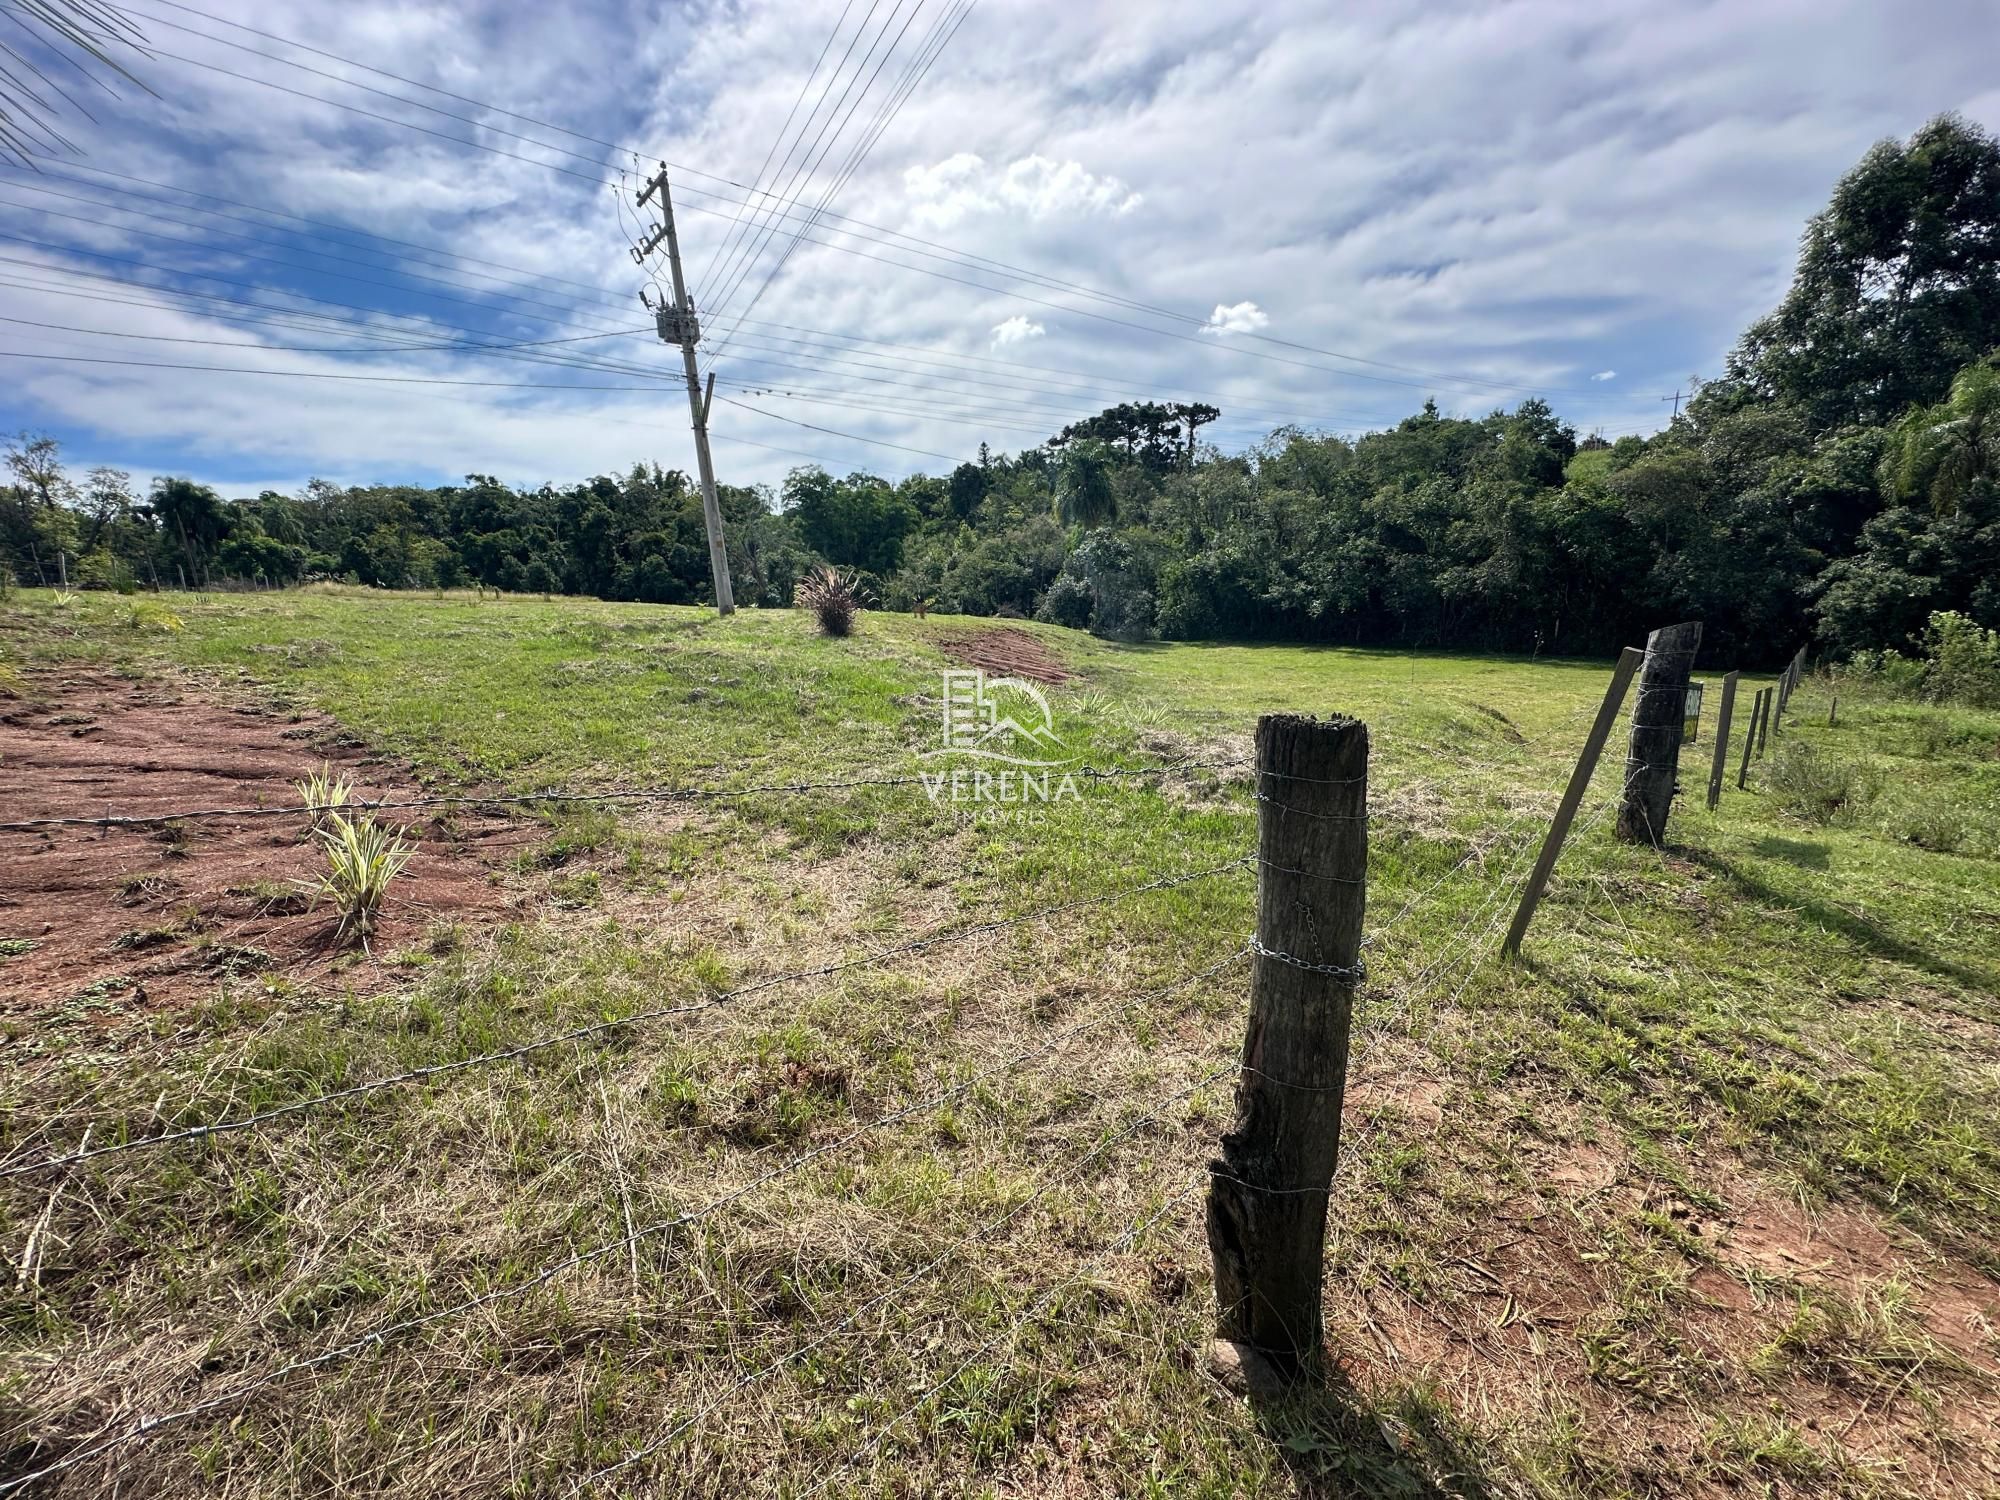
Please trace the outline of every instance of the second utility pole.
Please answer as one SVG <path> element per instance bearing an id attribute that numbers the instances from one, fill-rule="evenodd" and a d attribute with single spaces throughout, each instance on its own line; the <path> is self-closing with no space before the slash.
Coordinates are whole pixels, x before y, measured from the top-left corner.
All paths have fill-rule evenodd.
<path id="1" fill-rule="evenodd" d="M 713 372 L 709 378 L 707 399 L 702 391 L 695 348 L 700 336 L 699 322 L 685 287 L 665 164 L 636 197 L 641 209 L 656 192 L 661 202 L 663 221 L 632 254 L 638 264 L 664 239 L 668 253 L 676 305 L 654 309 L 660 339 L 681 346 L 690 404 L 717 611 L 722 616 L 733 614 L 735 606 L 707 431 L 707 417 L 713 390 Z"/>

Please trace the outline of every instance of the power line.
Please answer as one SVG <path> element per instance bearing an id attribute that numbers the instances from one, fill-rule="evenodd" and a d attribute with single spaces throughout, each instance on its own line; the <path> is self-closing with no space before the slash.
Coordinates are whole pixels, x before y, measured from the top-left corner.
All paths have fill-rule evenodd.
<path id="1" fill-rule="evenodd" d="M 974 0 L 964 0 L 954 14 L 950 9 L 940 16 L 894 90 L 843 165 L 831 186 L 824 192 L 803 228 L 793 233 L 789 245 L 741 315 L 747 317 L 802 244 L 805 228 L 815 227 L 827 214 L 832 201 L 847 184 L 948 44 L 973 8 Z M 717 351 L 718 357 L 735 335 L 733 328 Z"/>
<path id="2" fill-rule="evenodd" d="M 1381 369 L 1395 369 L 1424 377 L 1423 381 L 1413 382 L 1366 374 L 1359 371 L 1330 370 L 1323 366 L 1304 364 L 1218 340 L 1112 319 L 1074 307 L 1028 298 L 1032 304 L 1133 328 L 1138 331 L 1197 342 L 1201 345 L 1308 369 L 1422 389 L 1426 382 L 1477 387 L 1487 392 L 1524 392 L 1532 394 L 1570 394 L 1597 400 L 1615 400 L 1590 390 L 1495 380 L 1485 377 L 1432 371 L 1351 354 L 1342 351 L 1252 332 L 1241 336 L 1254 341 Z M 451 135 L 324 97 L 225 68 L 217 64 L 161 52 L 160 56 L 192 66 L 211 69 L 240 80 L 269 87 L 392 124 L 415 130 L 479 150 L 483 150 L 593 182 L 601 182 L 605 179 L 528 157 L 478 141 Z M 301 63 L 186 27 L 162 18 L 154 18 L 165 24 L 224 45 L 352 87 L 364 90 L 409 106 L 435 113 L 581 160 L 596 160 L 543 141 L 502 130 L 483 121 L 460 115 L 338 75 L 330 74 Z M 175 9 L 202 16 L 219 24 L 254 33 L 316 55 L 329 57 L 348 66 L 468 103 L 490 112 L 528 121 L 570 136 L 604 146 L 621 154 L 632 149 L 604 142 L 473 99 L 410 80 L 364 63 L 217 17 L 168 0 L 159 0 Z M 1053 278 L 1043 278 L 1038 273 L 986 257 L 975 256 L 892 230 L 829 212 L 826 217 L 883 233 L 914 245 L 929 246 L 940 252 L 930 258 L 949 258 L 962 265 L 968 262 L 982 262 L 1017 278 L 1056 284 Z M 1092 299 L 1144 311 L 1154 316 L 1166 318 L 1187 327 L 1205 328 L 1208 320 L 1174 310 L 1119 297 L 1079 283 L 1059 283 L 1065 288 Z M 922 266 L 866 254 L 850 247 L 808 237 L 807 241 L 950 281 L 960 280 Z M 685 172 L 767 198 L 777 196 L 718 175 L 668 161 L 667 166 L 678 172 Z M 984 291 L 1006 293 L 1006 289 L 975 282 L 961 282 Z"/>
<path id="3" fill-rule="evenodd" d="M 444 352 L 455 350 L 473 353 L 489 353 L 499 357 L 603 373 L 635 373 L 649 379 L 666 379 L 647 369 L 626 364 L 530 352 L 539 345 L 563 341 L 519 341 L 512 343 L 472 342 L 459 343 L 440 340 L 421 346 L 394 344 L 395 335 L 354 326 L 345 320 L 322 318 L 317 314 L 299 313 L 298 317 L 315 318 L 344 329 L 351 337 L 376 340 L 397 348 Z M 989 430 L 1004 428 L 1035 435 L 1040 433 L 1041 425 L 1027 426 L 1010 420 L 1011 413 L 986 411 L 967 405 L 951 405 L 933 402 L 912 410 L 907 406 L 894 408 L 848 401 L 837 403 L 858 410 L 865 410 L 917 420 L 941 420 L 959 422 Z M 123 331 L 79 328 L 73 325 L 39 325 L 66 331 L 109 337 L 230 346 L 230 341 L 130 334 Z M 265 304 L 243 303 L 238 299 L 217 298 L 198 293 L 147 287 L 163 295 L 217 301 L 227 304 L 262 308 Z M 909 384 L 866 374 L 855 374 L 836 369 L 831 372 L 837 377 L 879 384 L 900 386 Z M 732 381 L 724 383 L 727 387 L 749 391 L 766 388 L 756 381 Z M 806 387 L 799 399 L 818 399 L 826 394 L 813 387 Z M 256 344 L 235 346 L 268 349 L 274 352 L 285 352 L 285 346 Z M 565 386 L 564 389 L 634 389 L 629 387 Z M 373 354 L 374 350 L 328 350 L 318 352 Z M 161 304 L 134 300 L 126 305 L 157 307 Z M 1050 409 L 1057 420 L 1071 415 L 1070 411 Z M 110 279 L 65 270 L 64 274 L 83 274 L 94 280 Z M 202 310 L 205 316 L 223 316 Z M 607 337 L 612 335 L 583 335 L 583 337 Z M 57 295 L 83 295 L 79 293 L 59 293 Z M 316 352 L 308 350 L 293 350 L 292 352 Z M 906 399 L 915 404 L 916 397 Z M 33 320 L 24 320 L 12 320 L 27 323 Z M 114 282 L 121 286 L 129 283 Z M 115 301 L 122 299 L 101 299 Z"/>
<path id="4" fill-rule="evenodd" d="M 336 62 L 363 72 L 369 72 L 380 78 L 389 78 L 394 82 L 432 94 L 485 110 L 490 114 L 499 114 L 511 120 L 521 120 L 526 124 L 533 124 L 544 130 L 551 130 L 557 134 L 604 148 L 618 154 L 630 154 L 630 156 L 651 156 L 646 152 L 640 152 L 631 146 L 624 146 L 568 128 L 518 112 L 469 96 L 452 92 L 394 73 L 340 54 L 312 46 L 269 32 L 219 16 L 186 4 L 180 4 L 180 0 L 153 0 L 158 4 L 165 4 L 169 8 L 195 16 L 199 16 L 216 24 L 258 36 L 297 50 Z M 988 256 L 982 256 L 938 242 L 889 228 L 883 224 L 869 224 L 871 222 L 829 210 L 823 217 L 844 224 L 851 224 L 863 230 L 871 230 L 877 234 L 884 234 L 911 246 L 918 246 L 936 253 L 932 258 L 949 258 L 961 264 L 972 262 L 993 268 L 1014 276 L 1031 280 L 1083 296 L 1132 310 L 1166 318 L 1184 326 L 1193 326 L 1199 328 L 1208 324 L 1208 319 L 1204 318 L 1148 302 L 1126 298 L 1081 282 L 1066 282 L 1027 268 Z M 1490 392 L 1530 392 L 1530 394 L 1570 394 L 1598 400 L 1613 400 L 1585 388 L 1566 388 L 1566 386 L 1546 386 L 1546 384 L 1530 384 L 1516 380 L 1493 380 L 1484 376 L 1467 376 L 1412 366 L 1368 358 L 1344 352 L 1293 340 L 1285 340 L 1274 334 L 1258 334 L 1250 332 L 1243 337 L 1276 346 L 1280 346 L 1301 352 L 1308 352 L 1336 360 L 1347 360 L 1356 364 L 1365 364 L 1386 370 L 1399 370 L 1405 374 L 1413 374 L 1444 384 L 1466 384 L 1466 386 L 1479 386 Z M 284 66 L 291 66 L 336 82 L 341 82 L 353 88 L 360 88 L 397 102 L 439 114 L 467 124 L 474 124 L 497 134 L 507 134 L 513 138 L 550 150 L 571 156 L 576 160 L 591 160 L 595 162 L 601 158 L 591 158 L 541 140 L 535 140 L 530 136 L 514 136 L 514 132 L 505 132 L 486 122 L 458 114 L 453 114 L 448 110 L 442 110 L 418 100 L 413 100 L 401 94 L 392 94 L 350 78 L 341 78 L 336 74 L 329 74 L 287 58 L 280 58 L 254 48 L 249 48 L 243 44 L 201 32 L 192 32 L 192 28 L 183 28 L 176 22 L 169 22 L 164 18 L 153 18 L 169 26 L 175 26 L 180 30 L 188 30 L 195 36 L 204 36 L 213 42 L 248 52 Z M 740 192 L 771 198 L 778 195 L 767 192 L 725 176 L 676 162 L 666 162 L 666 166 L 677 172 L 703 178 L 709 182 L 719 182 Z M 341 108 L 353 108 L 335 100 L 327 100 L 313 94 L 304 94 L 304 98 L 320 98 L 320 102 Z M 478 150 L 493 150 L 480 142 L 465 142 L 459 144 L 467 144 Z M 173 58 L 178 62 L 189 62 L 194 66 L 213 66 L 185 58 Z M 1211 348 L 1231 348 L 1219 342 L 1210 342 Z M 925 270 L 919 266 L 903 266 L 908 270 Z M 1332 370 L 1331 374 L 1355 374 L 1339 370 Z M 248 82 L 269 82 L 256 78 L 248 78 Z M 1239 345 L 1234 352 L 1243 352 L 1250 355 L 1250 350 L 1242 350 Z M 392 124 L 409 124 L 396 120 L 387 120 Z M 814 244 L 831 244 L 822 240 L 814 240 Z M 831 245 L 838 250 L 846 250 L 846 246 Z M 512 152 L 499 152 L 505 156 L 512 156 Z M 845 234 L 853 230 L 835 230 Z M 904 262 L 886 262 L 886 264 L 904 264 Z M 282 88 L 282 84 L 271 84 L 276 88 Z M 984 288 L 984 290 L 1000 290 L 1000 288 Z M 1146 330 L 1146 332 L 1162 332 L 1162 330 Z M 231 74 L 241 79 L 243 74 Z M 552 170 L 566 170 L 566 168 L 552 168 Z M 1408 382 L 1394 382 L 1394 384 L 1408 384 Z M 298 90 L 288 90 L 288 92 L 298 92 Z M 410 126 L 410 128 L 420 128 L 420 126 Z M 520 160 L 530 160 L 530 158 L 520 158 Z M 571 176 L 581 176 L 573 172 Z M 1054 306 L 1054 304 L 1044 304 L 1044 306 Z"/>
<path id="5" fill-rule="evenodd" d="M 272 377 L 510 389 L 659 394 L 657 385 L 617 386 L 467 380 L 436 377 L 372 375 L 221 366 L 135 360 L 0 349 L 0 357 L 91 364 Z"/>
<path id="6" fill-rule="evenodd" d="M 873 73 L 869 77 L 861 92 L 848 107 L 845 115 L 840 115 L 842 105 L 846 104 L 856 84 L 888 33 L 906 0 L 894 0 L 894 6 L 877 36 L 833 107 L 791 179 L 787 182 L 784 192 L 789 195 L 797 184 L 800 192 L 809 185 L 851 119 L 855 110 L 873 87 L 882 69 L 927 0 L 917 0 L 908 18 Z M 719 317 L 769 241 L 777 220 L 774 216 L 763 230 L 762 236 L 743 259 L 735 281 L 725 288 L 715 309 L 715 315 Z M 833 128 L 833 136 L 822 151 L 821 143 L 826 137 L 829 128 Z M 869 14 L 871 17 L 880 0 L 872 0 Z M 838 127 L 834 126 L 835 115 L 840 116 Z M 862 31 L 866 29 L 867 21 L 864 17 Z M 820 152 L 815 159 L 814 151 Z"/>
<path id="7" fill-rule="evenodd" d="M 879 6 L 880 0 L 872 0 L 869 7 L 820 91 L 805 119 L 800 124 L 798 135 L 787 149 L 772 178 L 773 183 L 787 171 L 798 148 L 826 100 Z M 753 188 L 751 197 L 739 203 L 733 226 L 743 222 L 741 217 L 743 204 L 751 205 L 748 227 L 744 228 L 726 254 L 718 257 L 720 267 L 714 280 L 708 283 L 710 291 L 728 282 L 741 253 L 748 248 L 749 242 L 770 212 L 767 203 L 772 196 Z M 719 309 L 723 296 L 719 294 L 708 299 L 711 311 Z M 829 38 L 828 47 L 838 35 L 839 26 Z M 842 22 L 853 4 L 852 0 L 842 14 Z M 674 171 L 685 170 L 676 165 Z"/>
<path id="8" fill-rule="evenodd" d="M 799 108 L 852 10 L 855 0 L 846 0 L 841 13 L 815 61 L 777 134 L 773 139 L 765 157 L 751 183 L 750 193 L 758 192 L 778 146 L 788 133 Z M 724 238 L 707 258 L 695 283 L 698 288 L 708 286 L 708 274 L 737 238 L 742 219 L 742 208 L 751 201 L 747 197 L 739 207 Z"/>
<path id="9" fill-rule="evenodd" d="M 1005 370 L 1020 370 L 1033 372 L 1036 376 L 1033 389 L 1042 391 L 1073 382 L 1048 377 L 1076 376 L 1089 380 L 1104 379 L 1089 372 L 1058 369 L 1045 370 L 1019 362 L 928 348 L 889 340 L 863 338 L 859 336 L 806 328 L 802 326 L 744 317 L 736 320 L 738 324 L 754 327 L 784 329 L 828 340 L 842 340 L 925 355 L 924 362 L 935 364 L 948 360 Z M 1302 412 L 1262 406 L 1245 406 L 1240 397 L 1185 387 L 1158 387 L 1162 394 L 1189 395 L 1221 405 L 1228 411 L 1253 414 L 1260 408 L 1279 418 L 1295 418 L 1315 423 L 1329 420 L 1366 426 L 1384 419 L 1362 418 L 1334 411 Z M 168 206 L 226 218 L 258 227 L 265 227 L 241 216 L 175 203 Z M 445 255 L 449 253 L 412 242 L 393 239 L 385 236 L 369 236 L 382 239 L 384 243 L 402 246 L 430 255 Z M 364 231 L 349 231 L 340 226 L 295 215 L 281 215 L 310 226 L 364 236 Z M 583 283 L 563 282 L 589 291 L 608 305 L 622 305 L 622 299 L 617 299 L 597 288 L 590 287 Z M 145 186 L 160 187 L 167 191 L 181 191 L 164 184 L 157 184 L 115 173 L 102 173 Z M 205 194 L 195 194 L 211 201 L 252 209 L 256 206 Z M 127 211 L 122 204 L 98 199 L 79 199 L 101 206 Z M 809 349 L 813 346 L 803 341 L 774 334 L 765 336 L 787 343 L 798 343 Z M 516 271 L 531 278 L 538 273 L 493 262 L 499 269 Z M 169 219 L 168 222 L 179 223 L 191 228 L 202 227 L 189 224 L 185 220 Z M 1141 395 L 1149 394 L 1147 388 L 1133 387 L 1134 391 Z M 75 179 L 62 178 L 58 175 L 56 180 L 75 183 Z M 578 308 L 583 304 L 572 301 L 567 307 Z M 486 277 L 484 273 L 471 273 L 482 275 L 483 279 L 501 279 L 496 277 Z M 440 284 L 454 285 L 458 283 L 446 281 Z M 741 334 L 731 335 L 740 341 Z M 308 252 L 321 255 L 326 252 Z M 551 304 L 537 303 L 541 307 Z"/>
<path id="10" fill-rule="evenodd" d="M 820 433 L 930 457 L 956 464 L 964 461 L 961 456 L 916 448 L 828 428 L 760 409 L 729 397 L 718 395 L 716 399 L 769 418 Z"/>

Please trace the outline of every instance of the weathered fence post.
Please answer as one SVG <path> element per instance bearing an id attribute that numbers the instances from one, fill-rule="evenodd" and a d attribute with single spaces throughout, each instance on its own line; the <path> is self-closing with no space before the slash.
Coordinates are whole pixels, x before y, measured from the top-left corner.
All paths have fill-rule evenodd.
<path id="1" fill-rule="evenodd" d="M 1630 842 L 1661 843 L 1665 836 L 1678 770 L 1678 757 L 1683 735 L 1685 692 L 1703 629 L 1698 621 L 1658 629 L 1649 635 L 1632 717 L 1624 793 L 1617 821 L 1617 835 Z"/>
<path id="2" fill-rule="evenodd" d="M 1644 656 L 1637 648 L 1627 647 L 1622 651 L 1605 694 L 1523 893 L 1501 950 L 1503 958 L 1516 956 L 1597 764 L 1633 676 Z"/>
<path id="3" fill-rule="evenodd" d="M 1747 773 L 1757 736 L 1758 725 L 1764 701 L 1764 691 L 1760 689 L 1755 696 L 1750 716 L 1747 724 L 1738 777 L 1739 790 L 1747 789 Z"/>
<path id="4" fill-rule="evenodd" d="M 1739 671 L 1731 671 L 1724 676 L 1722 697 L 1718 712 L 1714 740 L 1714 747 L 1707 801 L 1708 810 L 1713 811 L 1719 803 L 1722 792 L 1734 699 L 1740 675 Z"/>
<path id="5" fill-rule="evenodd" d="M 1775 686 L 1764 689 L 1762 695 L 1763 701 L 1762 708 L 1756 728 L 1757 734 L 1757 754 L 1761 759 L 1766 749 L 1771 720 L 1772 706 L 1777 690 Z"/>
<path id="6" fill-rule="evenodd" d="M 1367 852 L 1366 799 L 1368 731 L 1359 720 L 1277 714 L 1260 717 L 1255 739 L 1259 794 L 1257 927 L 1253 937 L 1250 1009 L 1233 1125 L 1212 1165 L 1206 1215 L 1217 1292 L 1219 1346 L 1230 1346 L 1238 1363 L 1260 1359 L 1287 1375 L 1316 1365 L 1322 1353 L 1321 1301 L 1330 1186 L 1337 1156 L 1353 997 L 1359 979 Z"/>
<path id="7" fill-rule="evenodd" d="M 1830 699 L 1828 727 L 1837 727 L 1837 717 L 1838 699 L 1837 694 Z"/>
<path id="8" fill-rule="evenodd" d="M 64 591 L 68 591 L 68 583 L 66 561 L 66 551 L 58 548 L 57 556 L 59 572 L 59 585 Z"/>

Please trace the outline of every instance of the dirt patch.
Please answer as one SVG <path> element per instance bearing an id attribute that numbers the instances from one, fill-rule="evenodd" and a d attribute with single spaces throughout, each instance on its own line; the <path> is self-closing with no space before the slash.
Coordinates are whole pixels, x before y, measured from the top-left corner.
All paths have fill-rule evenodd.
<path id="1" fill-rule="evenodd" d="M 1720 1252 L 1726 1261 L 1748 1271 L 1835 1290 L 1851 1296 L 1893 1280 L 1912 1287 L 1923 1326 L 1938 1341 L 1990 1376 L 2000 1377 L 2000 1285 L 1961 1260 L 1914 1242 L 1902 1244 L 1861 1209 L 1828 1203 L 1810 1214 L 1793 1199 L 1760 1198 L 1745 1204 L 1727 1224 Z"/>
<path id="2" fill-rule="evenodd" d="M 280 974 L 296 982 L 338 971 L 342 988 L 379 989 L 395 977 L 388 957 L 424 941 L 432 923 L 494 917 L 514 904 L 498 868 L 523 836 L 513 820 L 444 809 L 407 815 L 418 852 L 393 889 L 368 956 L 332 951 L 333 914 L 301 894 L 322 863 L 303 816 L 202 816 L 151 826 L 75 826 L 0 832 L 0 864 L 9 874 L 0 896 L 0 1015 L 159 1007 L 207 995 L 228 980 Z M 9 701 L 0 723 L 0 821 L 297 805 L 293 782 L 327 760 L 356 784 L 358 799 L 413 797 L 421 792 L 402 767 L 365 753 L 360 742 L 330 719 L 226 703 L 168 682 L 138 683 L 111 676 L 40 678 L 27 701 Z"/>
<path id="3" fill-rule="evenodd" d="M 947 656 L 997 676 L 1013 676 L 1047 684 L 1060 684 L 1075 680 L 1076 675 L 1037 638 L 1025 631 L 1009 628 L 998 628 L 962 635 L 940 637 L 938 644 Z"/>

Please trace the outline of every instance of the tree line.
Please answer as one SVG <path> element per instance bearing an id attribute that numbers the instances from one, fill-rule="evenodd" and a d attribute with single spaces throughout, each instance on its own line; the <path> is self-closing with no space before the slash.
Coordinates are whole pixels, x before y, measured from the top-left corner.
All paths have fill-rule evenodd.
<path id="1" fill-rule="evenodd" d="M 721 489 L 738 600 L 779 608 L 818 561 L 856 570 L 880 607 L 1039 617 L 1117 638 L 1237 638 L 1596 654 L 1633 640 L 1664 619 L 1703 619 L 1707 641 L 1747 663 L 1779 661 L 1810 636 L 1837 656 L 1911 645 L 1937 610 L 2000 627 L 2000 145 L 1978 127 L 1947 115 L 1868 151 L 1806 228 L 1793 285 L 1666 429 L 1648 439 L 1582 437 L 1540 398 L 1477 417 L 1445 416 L 1432 401 L 1394 427 L 1352 439 L 1285 427 L 1242 453 L 1222 453 L 1197 435 L 1221 414 L 1207 404 L 1124 403 L 1070 425 L 1039 446 L 901 480 L 801 466 L 778 487 Z M 0 561 L 22 579 L 53 582 L 59 553 L 81 587 L 334 577 L 387 588 L 482 586 L 662 603 L 702 602 L 710 592 L 699 493 L 684 474 L 650 465 L 564 487 L 517 490 L 488 475 L 444 487 L 307 485 L 302 493 L 229 500 L 184 478 L 161 478 L 141 497 L 116 469 L 70 479 L 52 440 L 22 436 L 6 452 L 12 482 L 0 495 Z"/>

